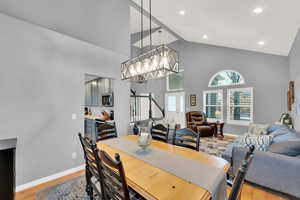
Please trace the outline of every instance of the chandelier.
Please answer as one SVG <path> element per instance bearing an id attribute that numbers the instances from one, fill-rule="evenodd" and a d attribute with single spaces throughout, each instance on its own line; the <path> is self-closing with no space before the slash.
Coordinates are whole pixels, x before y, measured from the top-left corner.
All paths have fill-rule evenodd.
<path id="1" fill-rule="evenodd" d="M 179 57 L 177 52 L 173 49 L 165 45 L 161 45 L 152 49 L 152 21 L 151 0 L 149 0 L 150 16 L 150 50 L 134 58 L 129 59 L 121 64 L 121 76 L 122 80 L 129 80 L 133 82 L 142 83 L 148 81 L 146 80 L 155 79 L 167 76 L 171 73 L 179 73 Z M 141 48 L 143 51 L 143 0 L 141 0 Z"/>

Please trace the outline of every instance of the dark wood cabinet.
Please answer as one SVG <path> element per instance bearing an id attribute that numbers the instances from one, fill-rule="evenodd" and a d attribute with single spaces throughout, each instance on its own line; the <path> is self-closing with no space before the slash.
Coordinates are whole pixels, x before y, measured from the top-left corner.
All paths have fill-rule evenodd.
<path id="1" fill-rule="evenodd" d="M 15 192 L 15 145 L 14 141 L 7 140 L 3 140 L 1 141 L 0 142 L 0 199 L 7 200 L 14 200 Z M 14 144 L 12 146 L 8 146 L 12 144 Z"/>

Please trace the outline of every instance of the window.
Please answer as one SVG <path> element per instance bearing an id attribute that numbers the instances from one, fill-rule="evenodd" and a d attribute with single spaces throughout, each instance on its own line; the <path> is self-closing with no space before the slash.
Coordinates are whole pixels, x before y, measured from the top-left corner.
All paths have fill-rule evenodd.
<path id="1" fill-rule="evenodd" d="M 219 72 L 212 77 L 209 83 L 209 87 L 218 87 L 223 86 L 238 85 L 245 84 L 245 81 L 242 75 L 239 73 L 235 71 L 231 70 L 226 70 Z"/>
<path id="2" fill-rule="evenodd" d="M 213 91 L 205 91 L 204 90 L 203 95 L 204 111 L 206 114 L 208 121 L 212 121 L 223 120 L 223 90 L 215 90 Z"/>
<path id="3" fill-rule="evenodd" d="M 168 111 L 171 112 L 176 112 L 177 108 L 176 110 L 177 105 L 176 100 L 176 96 L 168 96 L 167 99 Z"/>
<path id="4" fill-rule="evenodd" d="M 253 88 L 241 88 L 237 89 L 228 89 L 227 96 L 227 122 L 231 124 L 244 125 L 249 125 L 249 123 L 253 122 Z"/>
<path id="5" fill-rule="evenodd" d="M 174 91 L 183 90 L 184 88 L 184 74 L 183 76 L 184 71 L 182 70 L 180 70 L 179 73 L 170 73 L 172 74 L 168 75 L 166 81 L 167 79 L 167 91 Z"/>

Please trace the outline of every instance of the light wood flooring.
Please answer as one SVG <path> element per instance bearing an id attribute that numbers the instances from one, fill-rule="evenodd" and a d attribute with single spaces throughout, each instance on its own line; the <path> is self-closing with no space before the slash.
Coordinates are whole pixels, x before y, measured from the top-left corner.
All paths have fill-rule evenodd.
<path id="1" fill-rule="evenodd" d="M 77 172 L 60 178 L 31 188 L 17 193 L 16 196 L 16 200 L 35 200 L 35 196 L 37 192 L 44 189 L 58 184 L 82 175 L 84 174 L 84 170 Z M 243 189 L 242 194 L 241 200 L 288 200 L 288 199 L 278 196 L 272 193 L 268 192 L 263 189 L 259 188 L 246 184 L 245 184 Z M 228 192 L 230 192 L 230 189 L 228 189 Z"/>

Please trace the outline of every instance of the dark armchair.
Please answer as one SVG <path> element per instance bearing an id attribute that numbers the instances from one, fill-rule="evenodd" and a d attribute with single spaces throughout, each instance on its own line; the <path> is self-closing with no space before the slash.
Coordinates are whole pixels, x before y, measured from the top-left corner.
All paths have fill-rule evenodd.
<path id="1" fill-rule="evenodd" d="M 191 111 L 186 113 L 187 128 L 189 128 L 200 134 L 200 137 L 206 137 L 213 136 L 214 134 L 215 129 L 214 125 L 210 125 L 209 122 L 208 124 L 206 118 L 205 113 L 204 113 L 200 111 Z"/>

